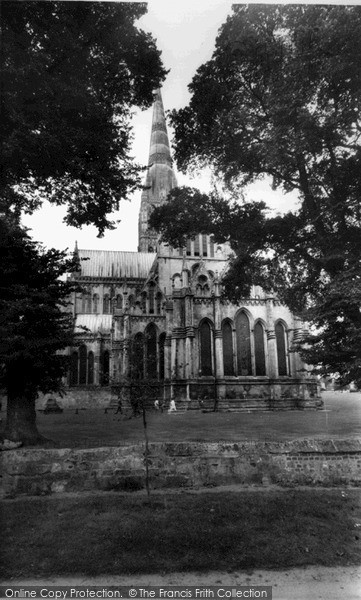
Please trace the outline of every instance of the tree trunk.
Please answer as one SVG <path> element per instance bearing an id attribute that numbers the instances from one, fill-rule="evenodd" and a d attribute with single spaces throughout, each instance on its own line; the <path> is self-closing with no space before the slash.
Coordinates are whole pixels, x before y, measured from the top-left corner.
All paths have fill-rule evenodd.
<path id="1" fill-rule="evenodd" d="M 46 439 L 38 433 L 36 422 L 35 398 L 29 398 L 24 395 L 8 395 L 7 406 L 7 419 L 5 429 L 3 435 L 4 438 L 15 442 L 21 441 L 25 445 L 33 445 L 43 443 Z"/>

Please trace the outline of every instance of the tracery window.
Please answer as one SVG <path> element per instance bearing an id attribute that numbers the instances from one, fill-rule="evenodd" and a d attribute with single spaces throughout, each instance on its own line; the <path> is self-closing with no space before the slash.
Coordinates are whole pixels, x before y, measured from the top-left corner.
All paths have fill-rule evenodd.
<path id="1" fill-rule="evenodd" d="M 242 311 L 237 314 L 235 322 L 236 329 L 237 349 L 237 374 L 240 376 L 245 376 L 252 375 L 251 339 L 250 338 L 250 325 L 248 315 Z"/>
<path id="2" fill-rule="evenodd" d="M 162 306 L 162 294 L 159 292 L 158 292 L 156 300 L 157 312 L 157 314 L 161 314 Z"/>
<path id="3" fill-rule="evenodd" d="M 149 312 L 150 314 L 154 314 L 155 310 L 155 294 L 154 285 L 152 282 L 149 286 Z"/>
<path id="4" fill-rule="evenodd" d="M 110 354 L 108 350 L 105 350 L 101 355 L 101 375 L 100 382 L 102 386 L 105 386 L 109 384 L 109 376 L 110 358 Z"/>
<path id="5" fill-rule="evenodd" d="M 134 338 L 132 348 L 132 356 L 131 371 L 133 379 L 142 379 L 144 376 L 144 335 L 141 333 L 137 333 Z"/>
<path id="6" fill-rule="evenodd" d="M 200 237 L 198 234 L 194 239 L 194 256 L 199 256 L 200 254 Z"/>
<path id="7" fill-rule="evenodd" d="M 87 364 L 87 349 L 85 345 L 81 345 L 79 349 L 79 385 L 84 385 L 86 384 Z"/>
<path id="8" fill-rule="evenodd" d="M 71 386 L 76 386 L 78 383 L 78 363 L 79 359 L 77 351 L 73 351 L 71 355 L 70 362 L 69 384 Z"/>
<path id="9" fill-rule="evenodd" d="M 94 384 L 94 353 L 91 351 L 89 351 L 88 356 L 88 362 L 87 377 L 87 381 L 88 385 L 90 385 Z"/>
<path id="10" fill-rule="evenodd" d="M 205 258 L 207 256 L 208 252 L 208 246 L 207 248 L 208 241 L 208 237 L 206 234 L 202 234 L 202 254 Z"/>
<path id="11" fill-rule="evenodd" d="M 162 381 L 163 380 L 165 375 L 165 346 L 166 332 L 165 334 L 164 332 L 160 334 L 159 339 L 158 345 L 159 347 L 159 377 Z"/>
<path id="12" fill-rule="evenodd" d="M 146 329 L 145 333 L 146 355 L 146 376 L 151 379 L 157 379 L 157 334 L 156 327 L 152 322 Z"/>
<path id="13" fill-rule="evenodd" d="M 120 294 L 119 293 L 116 297 L 116 308 L 118 309 L 122 309 L 123 307 L 123 296 Z"/>
<path id="14" fill-rule="evenodd" d="M 103 298 L 103 314 L 109 314 L 110 310 L 110 298 L 109 294 L 105 294 Z"/>
<path id="15" fill-rule="evenodd" d="M 287 376 L 288 372 L 287 367 L 286 344 L 286 331 L 284 325 L 280 322 L 278 322 L 275 327 L 276 342 L 278 365 L 278 376 Z"/>
<path id="16" fill-rule="evenodd" d="M 233 376 L 234 374 L 233 344 L 233 333 L 231 324 L 227 321 L 223 323 L 222 330 L 222 338 L 223 356 L 223 360 L 224 376 Z"/>
<path id="17" fill-rule="evenodd" d="M 200 370 L 202 376 L 209 376 L 213 374 L 212 347 L 212 337 L 211 326 L 207 321 L 203 321 L 200 326 L 199 334 L 200 336 Z"/>
<path id="18" fill-rule="evenodd" d="M 94 294 L 93 297 L 93 313 L 96 314 L 99 312 L 99 296 L 98 294 Z"/>
<path id="19" fill-rule="evenodd" d="M 255 325 L 254 330 L 255 357 L 256 376 L 266 376 L 266 366 L 265 343 L 265 332 L 262 324 L 259 320 Z"/>

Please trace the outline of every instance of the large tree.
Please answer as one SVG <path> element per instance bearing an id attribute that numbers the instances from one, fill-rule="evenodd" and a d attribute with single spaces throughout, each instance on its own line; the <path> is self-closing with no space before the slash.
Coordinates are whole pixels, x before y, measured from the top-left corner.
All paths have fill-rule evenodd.
<path id="1" fill-rule="evenodd" d="M 189 87 L 192 94 L 189 106 L 172 113 L 172 123 L 175 129 L 175 156 L 180 170 L 208 165 L 235 192 L 259 177 L 270 176 L 275 188 L 299 193 L 299 209 L 283 216 L 271 217 L 260 203 L 250 203 L 242 207 L 199 195 L 198 204 L 202 211 L 202 228 L 231 243 L 236 255 L 226 282 L 228 294 L 237 299 L 248 292 L 252 280 L 274 289 L 291 308 L 309 318 L 318 329 L 318 335 L 308 339 L 307 359 L 323 364 L 325 370 L 340 372 L 346 381 L 354 379 L 361 383 L 360 361 L 361 357 L 360 271 L 361 247 L 361 154 L 360 145 L 361 123 L 361 7 L 332 6 L 238 5 L 220 30 L 212 58 L 199 68 Z M 161 228 L 168 240 L 179 243 L 184 230 L 181 222 L 194 208 L 194 192 L 185 191 L 154 215 L 154 225 Z M 173 202 L 178 202 L 176 220 Z"/>
<path id="2" fill-rule="evenodd" d="M 34 211 L 45 200 L 67 207 L 66 223 L 76 226 L 93 223 L 101 234 L 112 225 L 110 216 L 121 199 L 126 199 L 140 182 L 140 169 L 129 155 L 132 136 L 131 119 L 133 107 L 147 108 L 152 102 L 154 89 L 160 85 L 166 74 L 153 37 L 137 27 L 137 21 L 146 11 L 146 4 L 117 2 L 5 1 L 1 4 L 1 120 L 0 124 L 2 173 L 0 184 L 0 364 L 1 370 L 0 385 L 6 389 L 8 400 L 8 418 L 4 434 L 10 439 L 33 443 L 40 439 L 35 423 L 35 398 L 39 392 L 59 391 L 67 360 L 60 351 L 72 342 L 73 323 L 63 304 L 71 287 L 59 278 L 71 267 L 64 254 L 53 250 L 45 251 L 31 241 L 18 224 L 22 211 Z"/>
<path id="3" fill-rule="evenodd" d="M 36 424 L 35 401 L 39 392 L 54 392 L 62 390 L 62 378 L 66 372 L 68 364 L 67 358 L 61 351 L 72 342 L 74 325 L 72 313 L 68 308 L 70 292 L 74 289 L 74 283 L 63 278 L 66 274 L 77 267 L 73 259 L 66 258 L 66 253 L 55 250 L 45 250 L 38 244 L 32 241 L 25 230 L 20 227 L 14 218 L 2 215 L 0 222 L 0 386 L 7 393 L 7 420 L 4 433 L 4 438 L 25 443 L 38 443 L 41 439 Z"/>
<path id="4" fill-rule="evenodd" d="M 26 0 L 21 2 L 4 0 L 1 5 L 2 48 L 1 53 L 2 87 L 1 125 L 3 178 L 0 187 L 0 199 L 8 206 L 33 211 L 45 198 L 53 203 L 67 205 L 66 222 L 74 226 L 94 224 L 101 233 L 112 224 L 109 216 L 139 183 L 139 169 L 129 155 L 131 136 L 131 112 L 133 107 L 145 108 L 151 104 L 154 89 L 158 87 L 166 75 L 153 37 L 138 28 L 136 22 L 146 11 L 146 4 L 115 2 L 51 1 Z"/>

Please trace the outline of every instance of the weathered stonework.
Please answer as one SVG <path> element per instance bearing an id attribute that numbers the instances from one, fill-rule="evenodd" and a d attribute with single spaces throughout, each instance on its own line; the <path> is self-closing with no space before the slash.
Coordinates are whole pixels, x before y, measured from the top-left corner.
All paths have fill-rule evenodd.
<path id="1" fill-rule="evenodd" d="M 300 486 L 361 486 L 361 440 L 297 440 L 288 442 L 233 442 L 199 443 L 195 442 L 150 444 L 149 466 L 151 489 L 190 488 L 236 484 L 247 486 L 257 485 Z M 138 444 L 129 446 L 88 449 L 21 449 L 1 453 L 2 497 L 12 497 L 23 494 L 30 495 L 42 495 L 69 492 L 87 492 L 96 490 L 133 491 L 145 488 L 145 462 L 144 445 Z"/>

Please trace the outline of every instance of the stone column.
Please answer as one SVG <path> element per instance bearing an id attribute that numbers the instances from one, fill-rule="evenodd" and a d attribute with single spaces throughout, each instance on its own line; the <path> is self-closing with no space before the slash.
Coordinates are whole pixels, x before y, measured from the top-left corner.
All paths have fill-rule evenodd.
<path id="1" fill-rule="evenodd" d="M 100 365 L 102 346 L 102 340 L 101 335 L 99 332 L 96 339 L 96 350 L 94 356 L 94 384 L 96 385 L 100 385 L 100 377 L 101 363 Z"/>
<path id="2" fill-rule="evenodd" d="M 273 379 L 278 376 L 278 367 L 277 354 L 276 337 L 274 328 L 273 305 L 273 298 L 266 298 L 267 325 L 267 337 L 268 359 L 268 376 Z"/>
<path id="3" fill-rule="evenodd" d="M 306 332 L 304 330 L 302 321 L 296 317 L 294 319 L 294 326 L 292 342 L 290 345 L 292 352 L 291 356 L 292 358 L 292 376 L 297 378 L 304 377 L 305 374 L 301 372 L 305 367 L 305 366 L 298 352 L 294 350 L 298 342 L 302 341 L 304 337 Z"/>
<path id="4" fill-rule="evenodd" d="M 214 358 L 215 364 L 215 378 L 224 377 L 223 352 L 222 336 L 221 325 L 221 310 L 220 297 L 221 293 L 220 284 L 219 280 L 218 273 L 216 273 L 214 285 L 214 298 L 213 302 L 214 314 L 214 350 L 215 354 Z"/>
<path id="5" fill-rule="evenodd" d="M 215 343 L 214 344 L 215 358 L 214 356 L 215 362 L 215 374 L 216 378 L 222 378 L 224 374 L 223 361 L 223 357 L 222 336 L 222 332 L 220 329 L 216 329 L 214 332 Z"/>

